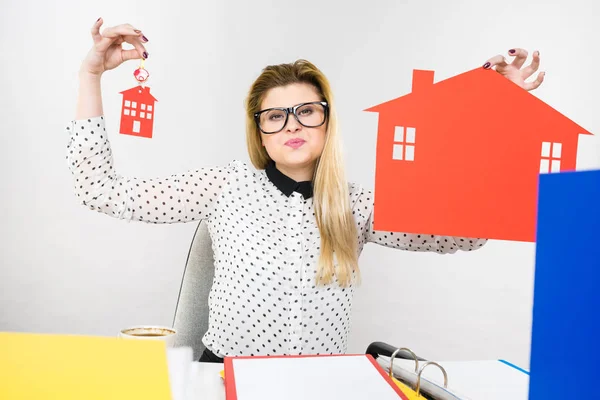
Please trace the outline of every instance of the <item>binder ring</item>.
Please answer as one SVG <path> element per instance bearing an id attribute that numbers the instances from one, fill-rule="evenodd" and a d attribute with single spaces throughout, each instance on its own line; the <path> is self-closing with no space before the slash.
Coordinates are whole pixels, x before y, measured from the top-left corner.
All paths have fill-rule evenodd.
<path id="1" fill-rule="evenodd" d="M 393 363 L 395 358 L 398 353 L 399 352 L 403 350 L 409 352 L 413 357 L 415 361 L 415 373 L 419 372 L 418 371 L 418 358 L 414 352 L 407 348 L 399 348 L 391 355 L 389 371 L 389 376 L 393 378 Z"/>
<path id="2" fill-rule="evenodd" d="M 429 365 L 434 365 L 441 369 L 443 373 L 444 377 L 444 388 L 447 388 L 448 378 L 447 379 L 447 374 L 445 370 L 442 366 L 435 362 L 431 361 L 425 363 L 418 373 L 417 383 L 416 388 L 416 392 L 417 398 L 420 394 L 420 387 L 421 375 L 424 369 Z"/>

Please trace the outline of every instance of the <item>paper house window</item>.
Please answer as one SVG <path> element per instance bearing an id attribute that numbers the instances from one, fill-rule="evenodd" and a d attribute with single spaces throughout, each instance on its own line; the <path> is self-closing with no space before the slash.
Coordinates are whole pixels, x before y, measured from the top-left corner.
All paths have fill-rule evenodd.
<path id="1" fill-rule="evenodd" d="M 147 113 L 146 116 L 147 119 L 151 119 L 152 118 L 152 114 L 151 113 Z"/>
<path id="2" fill-rule="evenodd" d="M 151 112 L 153 107 L 152 105 L 148 105 L 147 107 L 147 111 Z"/>
<path id="3" fill-rule="evenodd" d="M 146 108 L 146 104 L 141 104 L 141 110 L 145 110 Z"/>
<path id="4" fill-rule="evenodd" d="M 395 160 L 414 161 L 415 150 L 415 146 L 416 128 L 410 127 L 396 126 L 394 134 L 393 153 L 392 158 Z"/>
<path id="5" fill-rule="evenodd" d="M 562 144 L 554 142 L 543 142 L 541 152 L 540 173 L 560 172 L 560 167 L 562 148 Z"/>
<path id="6" fill-rule="evenodd" d="M 133 101 L 126 100 L 125 99 L 124 104 L 123 114 L 126 115 L 136 116 L 136 112 L 135 108 L 137 107 L 137 102 Z M 142 111 L 145 107 L 145 104 L 141 104 L 141 107 Z M 141 117 L 143 118 L 143 114 Z M 151 108 L 151 106 L 148 107 Z"/>

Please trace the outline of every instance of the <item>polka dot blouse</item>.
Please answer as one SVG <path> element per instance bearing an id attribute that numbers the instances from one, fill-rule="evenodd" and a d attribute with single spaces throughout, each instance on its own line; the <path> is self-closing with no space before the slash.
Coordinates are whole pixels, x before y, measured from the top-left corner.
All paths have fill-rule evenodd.
<path id="1" fill-rule="evenodd" d="M 103 115 L 89 119 L 71 121 L 68 127 L 67 161 L 73 176 L 75 194 L 83 206 L 116 218 L 158 224 L 206 220 L 213 243 L 215 274 L 209 298 L 209 328 L 203 339 L 204 345 L 218 356 L 261 355 L 337 354 L 346 352 L 355 287 L 340 287 L 336 282 L 324 287 L 315 286 L 316 266 L 320 249 L 320 236 L 316 223 L 312 196 L 306 198 L 296 191 L 285 194 L 269 178 L 264 170 L 255 170 L 239 160 L 222 167 L 202 168 L 161 178 L 149 179 L 122 176 L 115 172 L 110 144 L 107 138 Z M 483 245 L 487 240 L 419 234 L 377 232 L 372 229 L 373 193 L 355 184 L 349 184 L 351 205 L 358 230 L 359 251 L 369 242 L 404 250 L 454 253 L 458 250 L 474 250 Z"/>

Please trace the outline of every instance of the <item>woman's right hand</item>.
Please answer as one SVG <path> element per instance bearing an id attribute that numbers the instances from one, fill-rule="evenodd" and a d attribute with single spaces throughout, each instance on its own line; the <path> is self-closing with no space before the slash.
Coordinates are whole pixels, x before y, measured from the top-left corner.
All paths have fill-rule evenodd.
<path id="1" fill-rule="evenodd" d="M 141 31 L 128 24 L 124 24 L 106 28 L 101 34 L 100 29 L 103 21 L 101 17 L 92 26 L 91 33 L 94 44 L 86 57 L 83 61 L 81 67 L 81 72 L 88 74 L 100 76 L 104 72 L 115 68 L 124 62 L 133 59 L 148 58 L 148 54 L 143 44 L 148 41 Z M 126 50 L 121 47 L 125 41 L 136 48 Z"/>

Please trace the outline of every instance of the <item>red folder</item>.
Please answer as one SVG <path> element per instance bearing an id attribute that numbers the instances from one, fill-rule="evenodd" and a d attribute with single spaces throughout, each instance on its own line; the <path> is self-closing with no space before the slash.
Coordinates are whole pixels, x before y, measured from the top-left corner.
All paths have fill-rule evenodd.
<path id="1" fill-rule="evenodd" d="M 290 384 L 296 387 L 286 387 L 290 392 L 299 390 L 297 386 L 313 387 L 320 384 L 310 378 L 323 378 L 319 373 L 319 368 L 339 374 L 349 372 L 347 382 L 328 382 L 339 391 L 342 385 L 346 385 L 358 374 L 364 374 L 375 387 L 359 388 L 367 392 L 375 390 L 386 392 L 388 398 L 408 400 L 408 398 L 390 378 L 387 372 L 383 370 L 371 355 L 359 354 L 342 354 L 340 355 L 273 356 L 260 356 L 224 357 L 224 375 L 227 400 L 241 400 L 259 398 L 246 391 L 246 396 L 240 396 L 239 381 L 243 378 L 247 381 L 248 377 L 239 375 L 245 373 L 257 376 L 261 381 L 256 383 L 261 388 L 252 390 L 264 392 L 260 397 L 265 399 L 278 397 L 283 398 L 290 398 L 279 390 L 275 396 L 275 387 L 277 382 L 281 386 L 281 377 L 294 376 L 294 382 Z M 301 366 L 297 363 L 276 362 L 290 359 L 321 359 L 326 362 L 317 363 L 312 361 Z M 236 368 L 236 360 L 245 360 L 244 368 Z M 264 377 L 274 370 L 278 371 L 276 376 Z M 347 357 L 348 362 L 341 363 L 340 357 Z M 278 364 L 265 363 L 266 360 L 272 360 Z M 368 363 L 364 362 L 356 358 L 366 358 Z M 372 366 L 376 371 L 371 371 L 368 366 Z M 311 396 L 311 400 L 321 400 L 317 398 Z M 335 371 L 326 369 L 334 366 Z M 351 361 L 349 357 L 355 357 Z M 358 368 L 364 369 L 360 372 Z M 297 374 L 299 370 L 302 374 Z"/>

